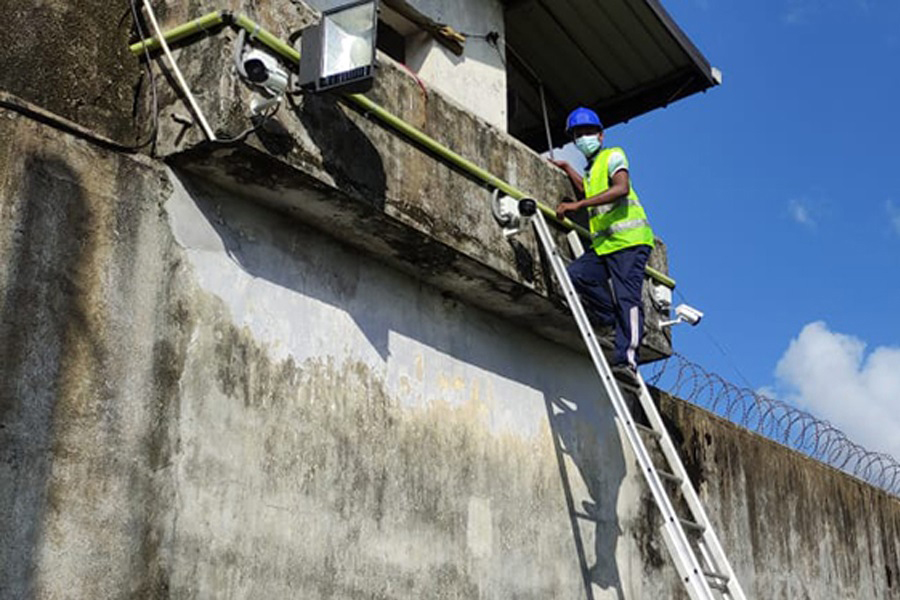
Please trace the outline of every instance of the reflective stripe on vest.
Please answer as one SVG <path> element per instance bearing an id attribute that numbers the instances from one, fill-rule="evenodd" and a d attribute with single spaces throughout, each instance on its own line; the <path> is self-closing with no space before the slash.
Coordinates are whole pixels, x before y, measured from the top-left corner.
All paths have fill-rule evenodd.
<path id="1" fill-rule="evenodd" d="M 590 225 L 593 249 L 600 255 L 607 254 L 629 247 L 640 245 L 654 246 L 654 237 L 645 213 L 631 184 L 627 196 L 608 204 L 589 207 Z M 591 197 L 606 191 L 611 183 L 608 173 L 609 159 L 614 150 L 624 153 L 620 148 L 609 148 L 601 150 L 595 158 L 584 178 L 585 197 Z"/>
<path id="2" fill-rule="evenodd" d="M 591 234 L 592 239 L 596 239 L 611 236 L 617 233 L 621 233 L 627 231 L 644 227 L 649 227 L 649 222 L 645 219 L 635 219 L 633 220 L 616 222 L 605 230 L 593 232 Z"/>
<path id="3" fill-rule="evenodd" d="M 612 203 L 596 206 L 589 207 L 589 214 L 591 217 L 605 214 L 621 206 L 640 206 L 639 200 L 636 198 L 624 197 Z"/>

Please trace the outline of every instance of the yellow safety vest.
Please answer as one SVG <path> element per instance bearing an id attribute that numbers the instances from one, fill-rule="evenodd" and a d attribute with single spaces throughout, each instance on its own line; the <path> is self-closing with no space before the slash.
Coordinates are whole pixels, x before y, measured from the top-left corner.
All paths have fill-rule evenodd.
<path id="1" fill-rule="evenodd" d="M 629 177 L 629 191 L 627 195 L 612 203 L 589 207 L 589 221 L 593 248 L 598 255 L 608 254 L 625 248 L 640 245 L 654 246 L 654 235 L 637 195 L 630 183 Z M 611 183 L 608 172 L 609 157 L 615 150 L 624 153 L 620 147 L 604 148 L 598 153 L 583 180 L 586 199 L 597 195 L 608 189 Z"/>

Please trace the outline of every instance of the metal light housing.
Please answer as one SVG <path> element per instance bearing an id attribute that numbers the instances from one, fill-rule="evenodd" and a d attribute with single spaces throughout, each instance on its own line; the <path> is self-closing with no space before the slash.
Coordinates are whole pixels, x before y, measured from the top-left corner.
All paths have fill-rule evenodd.
<path id="1" fill-rule="evenodd" d="M 360 93 L 369 90 L 373 85 L 377 26 L 377 0 L 363 0 L 344 4 L 323 12 L 319 23 L 309 27 L 302 32 L 301 53 L 298 81 L 301 88 L 309 92 L 339 91 L 345 93 Z"/>

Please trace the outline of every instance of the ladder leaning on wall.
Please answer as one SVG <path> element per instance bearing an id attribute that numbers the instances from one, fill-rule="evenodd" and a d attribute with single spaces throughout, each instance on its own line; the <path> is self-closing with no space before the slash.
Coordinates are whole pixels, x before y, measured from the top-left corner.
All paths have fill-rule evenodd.
<path id="1" fill-rule="evenodd" d="M 563 259 L 541 212 L 537 210 L 532 219 L 539 240 L 576 321 L 602 383 L 648 484 L 655 504 L 663 516 L 662 534 L 681 580 L 692 600 L 746 600 L 741 587 L 703 508 L 643 379 L 638 373 L 633 386 L 622 383 L 614 377 L 568 273 Z M 637 423 L 625 399 L 623 388 L 636 396 L 651 425 L 645 426 Z M 645 434 L 657 444 L 668 465 L 668 470 L 656 466 L 644 441 Z M 675 509 L 675 496 L 670 493 L 670 489 L 680 493 L 690 515 L 681 517 Z"/>

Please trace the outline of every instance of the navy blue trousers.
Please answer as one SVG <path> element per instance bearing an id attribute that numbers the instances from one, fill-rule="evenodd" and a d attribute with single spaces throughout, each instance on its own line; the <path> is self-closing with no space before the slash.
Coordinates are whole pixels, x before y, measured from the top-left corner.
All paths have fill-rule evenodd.
<path id="1" fill-rule="evenodd" d="M 651 250 L 651 246 L 639 245 L 604 255 L 598 255 L 590 247 L 584 254 L 569 265 L 568 272 L 590 319 L 600 325 L 615 327 L 615 352 L 613 364 L 628 364 L 636 368 L 637 353 L 643 331 L 644 318 L 642 296 L 642 288 L 646 266 Z"/>

